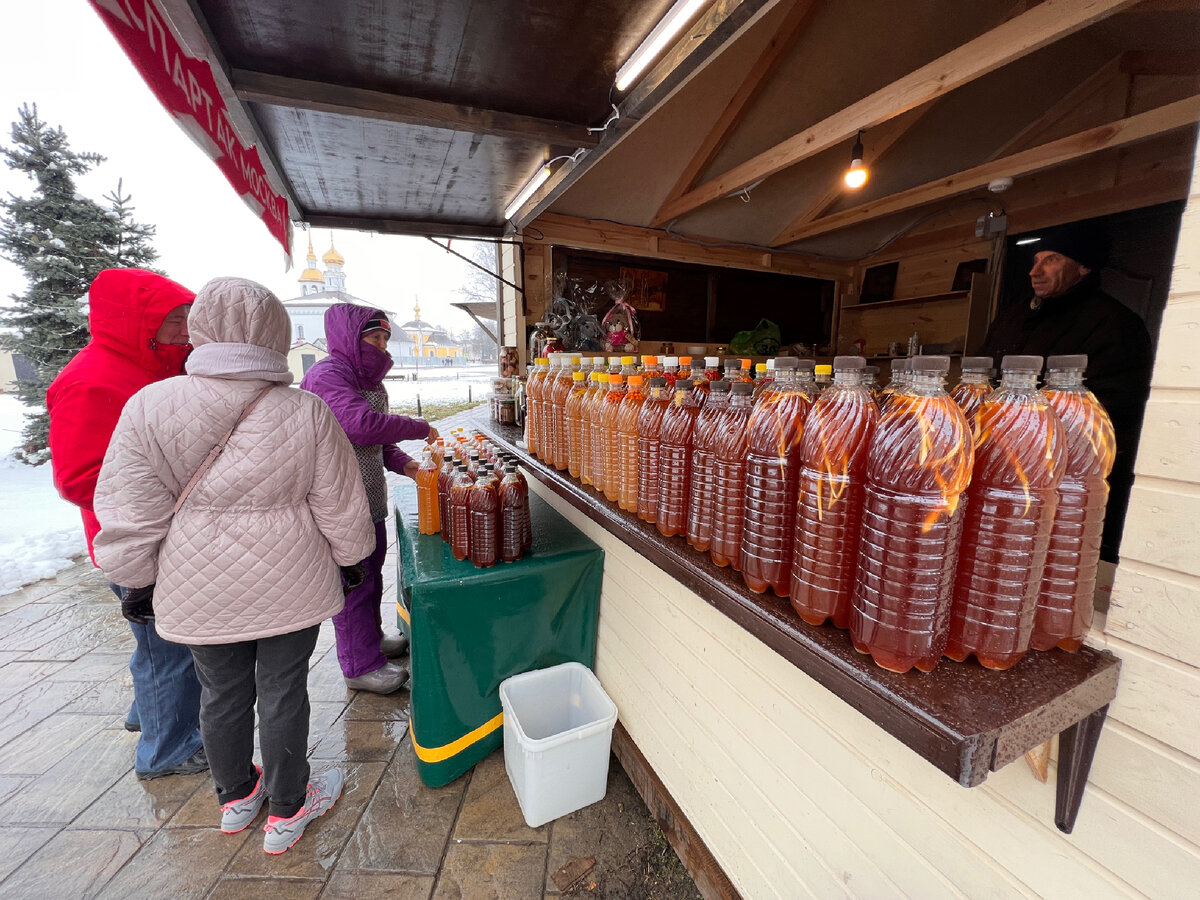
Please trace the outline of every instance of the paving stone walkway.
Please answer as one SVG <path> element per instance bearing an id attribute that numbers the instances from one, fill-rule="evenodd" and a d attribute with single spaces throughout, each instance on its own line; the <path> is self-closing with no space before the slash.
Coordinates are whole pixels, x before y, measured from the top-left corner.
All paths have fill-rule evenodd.
<path id="1" fill-rule="evenodd" d="M 534 830 L 525 825 L 498 751 L 458 780 L 437 790 L 420 783 L 407 730 L 408 691 L 385 697 L 347 690 L 338 667 L 331 624 L 324 624 L 310 671 L 312 721 L 309 745 L 314 772 L 338 764 L 347 772 L 346 791 L 330 813 L 309 826 L 301 842 L 280 857 L 262 851 L 263 811 L 253 827 L 238 835 L 224 835 L 215 827 L 220 813 L 207 774 L 139 782 L 132 769 L 136 736 L 122 729 L 132 690 L 127 665 L 134 641 L 103 576 L 85 560 L 56 577 L 0 598 L 0 898 L 172 898 L 307 900 L 343 898 L 543 898 L 563 895 L 670 898 L 699 896 L 615 758 L 604 801 Z M 394 631 L 394 533 L 386 571 L 384 622 Z"/>

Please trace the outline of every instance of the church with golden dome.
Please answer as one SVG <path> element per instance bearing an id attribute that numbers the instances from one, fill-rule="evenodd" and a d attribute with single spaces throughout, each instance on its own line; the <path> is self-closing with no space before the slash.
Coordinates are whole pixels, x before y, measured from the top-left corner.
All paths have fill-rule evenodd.
<path id="1" fill-rule="evenodd" d="M 346 288 L 345 259 L 336 248 L 331 234 L 329 250 L 321 257 L 320 263 L 324 267 L 319 269 L 310 231 L 307 250 L 306 265 L 298 280 L 301 290 L 301 295 L 283 302 L 292 323 L 292 342 L 307 342 L 323 349 L 325 336 L 324 327 L 324 314 L 329 307 L 338 303 L 350 303 L 381 308 L 347 292 Z"/>
<path id="2" fill-rule="evenodd" d="M 389 351 L 398 366 L 393 377 L 403 377 L 404 368 L 422 365 L 454 365 L 460 362 L 464 354 L 463 348 L 441 327 L 421 321 L 419 306 L 414 307 L 415 319 L 397 327 L 398 316 L 378 304 L 372 304 L 346 291 L 345 257 L 336 249 L 331 233 L 329 249 L 320 259 L 319 269 L 310 231 L 305 266 L 298 279 L 301 295 L 282 302 L 292 324 L 292 347 L 289 353 L 289 366 L 297 382 L 316 361 L 327 355 L 324 316 L 328 308 L 339 303 L 351 303 L 385 311 L 393 325 Z"/>

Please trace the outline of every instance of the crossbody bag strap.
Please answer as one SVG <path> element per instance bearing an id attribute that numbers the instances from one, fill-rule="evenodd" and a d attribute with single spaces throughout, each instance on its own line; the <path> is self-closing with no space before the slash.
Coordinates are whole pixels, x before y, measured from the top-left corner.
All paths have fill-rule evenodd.
<path id="1" fill-rule="evenodd" d="M 276 385 L 272 384 L 262 390 L 245 408 L 231 427 L 210 450 L 206 457 L 184 488 L 176 502 L 172 512 L 173 516 L 178 512 L 195 486 L 224 450 L 233 433 L 241 422 L 246 419 L 258 404 Z"/>

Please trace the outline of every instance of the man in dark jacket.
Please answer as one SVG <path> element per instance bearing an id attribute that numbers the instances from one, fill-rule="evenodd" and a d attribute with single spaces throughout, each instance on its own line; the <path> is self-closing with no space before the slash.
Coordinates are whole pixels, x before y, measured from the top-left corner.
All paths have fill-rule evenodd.
<path id="1" fill-rule="evenodd" d="M 1108 260 L 1108 238 L 1101 229 L 1082 223 L 1054 229 L 1039 238 L 1030 275 L 1034 297 L 1002 308 L 989 330 L 982 352 L 994 355 L 997 366 L 1005 354 L 1034 354 L 1044 356 L 1087 353 L 1086 382 L 1112 418 L 1118 453 L 1109 481 L 1110 493 L 1102 546 L 1102 558 L 1115 562 L 1133 475 L 1133 464 L 1153 363 L 1150 337 L 1141 317 L 1099 288 L 1100 271 Z"/>
<path id="2" fill-rule="evenodd" d="M 188 351 L 187 314 L 195 294 L 159 274 L 139 269 L 107 269 L 96 277 L 88 291 L 90 343 L 65 366 L 46 392 L 50 422 L 49 441 L 55 486 L 64 498 L 80 508 L 89 552 L 94 560 L 93 541 L 100 528 L 92 507 L 96 484 L 105 453 L 125 403 L 142 387 L 181 373 Z M 200 772 L 208 768 L 199 733 L 199 686 L 189 648 L 158 637 L 152 617 L 144 622 L 129 622 L 137 644 L 130 663 L 135 699 L 126 720 L 126 729 L 140 732 L 134 767 L 139 779 Z M 125 589 L 115 585 L 112 590 L 124 601 Z"/>

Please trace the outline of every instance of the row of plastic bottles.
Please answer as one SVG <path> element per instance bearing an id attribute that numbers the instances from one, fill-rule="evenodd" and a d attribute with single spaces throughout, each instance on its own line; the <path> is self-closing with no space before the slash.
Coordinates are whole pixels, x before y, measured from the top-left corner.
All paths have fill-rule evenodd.
<path id="1" fill-rule="evenodd" d="M 478 567 L 490 567 L 499 561 L 512 562 L 521 558 L 532 547 L 532 524 L 530 516 L 528 483 L 518 470 L 515 458 L 504 454 L 478 434 L 469 438 L 457 430 L 448 441 L 425 446 L 416 476 L 418 499 L 418 529 L 421 534 L 439 534 L 449 544 L 456 559 L 469 559 Z"/>
<path id="2" fill-rule="evenodd" d="M 828 389 L 821 391 L 812 360 L 776 359 L 771 376 L 752 381 L 728 366 L 725 379 L 677 378 L 674 385 L 653 370 L 603 371 L 586 374 L 561 362 L 543 410 L 543 457 L 670 536 L 681 535 L 718 565 L 739 569 L 749 589 L 788 597 L 804 621 L 850 629 L 855 646 L 886 668 L 931 670 L 944 654 L 960 661 L 974 654 L 984 666 L 1000 669 L 1014 665 L 1028 648 L 1077 650 L 1090 626 L 1095 571 L 1115 445 L 1108 417 L 1081 379 L 1087 357 L 1051 357 L 1045 391 L 1038 390 L 1041 357 L 1006 357 L 1000 387 L 990 385 L 991 358 L 967 358 L 953 398 L 944 388 L 948 357 L 920 357 L 898 361 L 890 384 L 875 398 L 863 358 L 838 357 Z"/>

